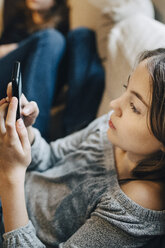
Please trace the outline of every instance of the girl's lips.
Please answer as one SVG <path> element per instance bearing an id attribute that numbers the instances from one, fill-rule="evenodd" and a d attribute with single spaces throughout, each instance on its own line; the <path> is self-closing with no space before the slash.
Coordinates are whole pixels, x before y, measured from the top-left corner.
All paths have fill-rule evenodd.
<path id="1" fill-rule="evenodd" d="M 110 120 L 109 119 L 109 124 L 110 128 L 114 129 L 115 130 L 116 129 L 115 126 L 114 126 L 112 121 Z"/>

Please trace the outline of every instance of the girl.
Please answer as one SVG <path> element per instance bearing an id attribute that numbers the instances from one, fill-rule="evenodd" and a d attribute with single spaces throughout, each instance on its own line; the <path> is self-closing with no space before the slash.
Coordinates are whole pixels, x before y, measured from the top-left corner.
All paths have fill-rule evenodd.
<path id="1" fill-rule="evenodd" d="M 0 41 L 1 44 L 6 44 L 17 43 L 21 41 L 29 36 L 33 33 L 40 30 L 47 28 L 54 28 L 65 34 L 69 31 L 69 8 L 66 0 L 46 0 L 48 1 L 40 0 L 36 1 L 32 0 L 16 0 L 18 1 L 4 0 L 4 12 L 3 16 L 4 22 L 3 32 Z"/>
<path id="2" fill-rule="evenodd" d="M 19 0 L 17 1 L 5 0 L 4 5 L 4 27 L 1 39 L 0 40 L 0 69 L 0 78 L 2 83 L 0 85 L 0 98 L 5 97 L 7 84 L 11 79 L 11 72 L 14 61 L 19 60 L 21 63 L 21 68 L 23 79 L 23 91 L 26 95 L 28 99 L 36 101 L 41 111 L 38 119 L 35 125 L 40 131 L 45 138 L 48 138 L 48 126 L 50 114 L 50 110 L 57 87 L 61 87 L 61 84 L 58 79 L 59 70 L 66 48 L 66 43 L 64 35 L 69 30 L 69 9 L 65 0 L 60 1 L 52 0 L 45 1 L 41 0 L 34 1 L 28 0 Z M 47 95 L 47 101 L 44 102 L 45 92 Z"/>
<path id="3" fill-rule="evenodd" d="M 38 111 L 35 103 L 30 103 L 23 97 L 23 111 L 25 126 L 21 119 L 15 123 L 15 119 L 17 104 L 17 98 L 11 98 L 11 86 L 8 87 L 8 99 L 2 99 L 0 103 L 0 191 L 4 220 L 5 231 L 3 247 L 83 247 L 97 248 L 118 247 L 141 247 L 148 243 L 150 248 L 154 242 L 160 242 L 160 237 L 165 234 L 165 186 L 164 182 L 165 172 L 165 49 L 156 49 L 158 50 L 144 52 L 139 59 L 139 63 L 128 79 L 125 93 L 119 98 L 111 102 L 112 112 L 96 120 L 83 130 L 67 137 L 53 142 L 49 145 L 41 137 L 39 132 L 30 126 L 36 118 Z M 160 243 L 156 243 L 156 247 L 160 247 Z"/>

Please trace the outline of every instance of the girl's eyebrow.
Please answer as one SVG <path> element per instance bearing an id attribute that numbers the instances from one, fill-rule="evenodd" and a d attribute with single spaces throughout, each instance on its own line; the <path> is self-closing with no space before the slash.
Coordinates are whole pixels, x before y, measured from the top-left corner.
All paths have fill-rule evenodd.
<path id="1" fill-rule="evenodd" d="M 144 105 L 148 108 L 149 108 L 148 104 L 144 101 L 143 97 L 138 93 L 132 90 L 130 92 L 136 96 L 139 100 L 141 100 Z M 131 75 L 129 75 L 128 78 L 127 83 L 127 87 L 128 87 L 130 80 Z"/>
<path id="2" fill-rule="evenodd" d="M 139 100 L 141 100 L 144 105 L 148 108 L 149 108 L 148 104 L 144 101 L 143 97 L 138 93 L 134 91 L 131 90 L 130 92 L 136 96 Z"/>

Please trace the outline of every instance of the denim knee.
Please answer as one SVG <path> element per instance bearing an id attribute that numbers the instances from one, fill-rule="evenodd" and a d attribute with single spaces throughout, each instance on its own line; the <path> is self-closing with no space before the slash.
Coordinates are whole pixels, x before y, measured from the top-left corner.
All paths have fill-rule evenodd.
<path id="1" fill-rule="evenodd" d="M 54 48 L 58 49 L 58 51 L 65 49 L 66 45 L 66 41 L 64 36 L 63 35 L 63 34 L 58 31 L 54 29 L 47 29 L 40 31 L 35 34 L 34 33 L 34 37 L 36 37 L 40 43 L 40 44 L 48 46 L 49 50 L 53 52 Z"/>
<path id="2" fill-rule="evenodd" d="M 19 46 L 21 47 L 25 47 L 31 44 L 31 48 L 38 49 L 41 47 L 44 48 L 46 48 L 47 52 L 51 50 L 51 54 L 54 55 L 53 52 L 58 50 L 59 55 L 60 53 L 62 54 L 66 47 L 66 42 L 65 38 L 62 33 L 54 29 L 49 28 L 51 29 L 46 29 L 39 31 L 36 32 L 30 36 L 26 39 L 21 42 L 20 42 Z"/>
<path id="3" fill-rule="evenodd" d="M 68 41 L 74 42 L 75 39 L 75 43 L 78 39 L 79 41 L 83 41 L 83 43 L 87 45 L 95 40 L 95 32 L 92 30 L 88 28 L 84 27 L 80 27 L 70 31 L 68 34 L 67 39 L 68 37 Z"/>

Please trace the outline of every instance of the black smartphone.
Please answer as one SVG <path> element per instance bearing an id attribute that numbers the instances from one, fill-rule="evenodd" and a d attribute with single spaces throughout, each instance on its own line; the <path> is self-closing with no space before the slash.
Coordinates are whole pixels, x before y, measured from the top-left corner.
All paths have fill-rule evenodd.
<path id="1" fill-rule="evenodd" d="M 21 118 L 21 102 L 22 86 L 22 82 L 20 66 L 20 62 L 18 61 L 16 61 L 13 66 L 12 75 L 11 82 L 12 80 L 12 96 L 13 96 L 17 97 L 18 101 L 18 104 L 16 116 L 16 120 L 19 120 L 17 119 Z"/>

